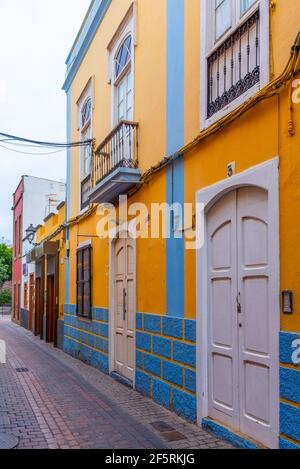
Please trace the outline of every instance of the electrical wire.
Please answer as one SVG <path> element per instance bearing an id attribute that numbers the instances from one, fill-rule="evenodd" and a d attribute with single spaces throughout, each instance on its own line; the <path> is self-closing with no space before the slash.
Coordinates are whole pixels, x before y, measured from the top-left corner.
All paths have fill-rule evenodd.
<path id="1" fill-rule="evenodd" d="M 37 148 L 41 147 L 46 148 L 53 148 L 53 146 L 42 145 L 38 145 L 23 143 L 14 141 L 7 139 L 5 139 L 1 140 L 0 138 L 0 143 L 4 142 L 2 143 L 8 144 L 12 146 L 14 146 L 26 148 Z"/>
<path id="2" fill-rule="evenodd" d="M 34 153 L 30 152 L 26 152 L 7 147 L 3 145 L 0 145 L 0 148 L 2 148 L 11 152 L 32 156 L 47 156 L 63 152 L 65 152 L 65 149 L 57 150 L 56 151 L 40 153 L 36 152 Z"/>
<path id="3" fill-rule="evenodd" d="M 0 132 L 0 136 L 12 141 L 14 141 L 26 143 L 30 143 L 36 145 L 42 146 L 57 147 L 69 148 L 81 146 L 86 146 L 91 145 L 92 141 L 92 139 L 86 140 L 87 141 L 82 141 L 66 143 L 59 143 L 35 140 L 21 137 Z"/>

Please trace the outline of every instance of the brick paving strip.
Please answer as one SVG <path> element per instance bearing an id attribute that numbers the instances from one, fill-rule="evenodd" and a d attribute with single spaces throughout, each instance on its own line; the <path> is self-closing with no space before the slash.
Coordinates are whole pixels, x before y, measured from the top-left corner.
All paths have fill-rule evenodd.
<path id="1" fill-rule="evenodd" d="M 98 448 L 111 449 L 181 449 L 225 449 L 233 447 L 198 427 L 185 421 L 179 417 L 93 368 L 71 357 L 34 337 L 31 333 L 13 324 L 7 319 L 0 319 L 0 339 L 6 340 L 7 352 L 7 365 L 0 365 L 0 432 L 13 434 L 19 438 L 19 448 L 37 449 L 41 448 L 60 449 Z"/>

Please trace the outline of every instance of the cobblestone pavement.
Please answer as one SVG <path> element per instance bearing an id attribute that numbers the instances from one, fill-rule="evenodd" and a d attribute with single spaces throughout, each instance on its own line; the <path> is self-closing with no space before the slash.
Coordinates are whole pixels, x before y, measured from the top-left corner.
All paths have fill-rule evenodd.
<path id="1" fill-rule="evenodd" d="M 93 368 L 71 357 L 34 337 L 31 333 L 11 323 L 8 318 L 0 318 L 0 339 L 6 340 L 7 352 L 7 365 L 0 365 L 0 432 L 12 434 L 19 438 L 19 448 L 59 448 L 64 449 L 75 448 L 138 449 L 142 448 L 153 449 L 158 448 L 217 449 L 232 448 L 229 444 L 218 439 L 196 426 L 186 422 L 179 417 Z M 171 428 L 156 429 L 152 426 L 153 422 L 162 422 Z"/>

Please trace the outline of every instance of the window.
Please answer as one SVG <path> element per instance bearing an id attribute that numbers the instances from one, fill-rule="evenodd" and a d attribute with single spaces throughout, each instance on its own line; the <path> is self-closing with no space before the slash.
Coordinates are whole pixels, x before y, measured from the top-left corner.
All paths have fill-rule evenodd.
<path id="1" fill-rule="evenodd" d="M 93 107 L 92 94 L 92 78 L 83 93 L 78 103 L 78 107 L 79 117 L 78 116 L 79 129 L 81 136 L 81 141 L 87 141 L 92 140 L 92 111 Z M 80 165 L 80 183 L 81 187 L 80 194 L 80 201 L 81 209 L 86 208 L 89 204 L 89 198 L 91 186 L 92 158 L 92 145 L 87 145 L 82 147 L 81 146 Z"/>
<path id="2" fill-rule="evenodd" d="M 91 257 L 92 250 L 91 246 L 86 246 L 88 247 L 80 248 L 77 252 L 77 315 L 84 318 L 91 319 Z"/>
<path id="3" fill-rule="evenodd" d="M 91 120 L 92 106 L 91 98 L 88 98 L 82 108 L 81 113 L 81 124 L 82 128 L 83 128 L 90 123 Z"/>
<path id="4" fill-rule="evenodd" d="M 26 310 L 28 307 L 28 286 L 27 281 L 24 285 L 24 309 Z"/>
<path id="5" fill-rule="evenodd" d="M 121 45 L 114 59 L 115 69 L 115 85 L 116 91 L 115 96 L 116 114 L 117 120 L 116 124 L 124 120 L 131 121 L 133 118 L 133 81 L 132 66 L 131 62 L 132 58 L 132 36 L 128 35 Z"/>
<path id="6" fill-rule="evenodd" d="M 14 225 L 14 257 L 17 258 L 21 256 L 22 250 L 22 219 L 20 214 L 15 220 Z"/>
<path id="7" fill-rule="evenodd" d="M 82 141 L 89 141 L 92 137 L 91 128 L 92 106 L 90 96 L 85 102 L 81 110 L 81 137 Z M 91 174 L 91 148 L 88 144 L 82 148 L 82 179 L 84 179 Z"/>
<path id="8" fill-rule="evenodd" d="M 216 39 L 220 38 L 230 27 L 231 25 L 231 0 L 215 0 L 215 21 Z"/>
<path id="9" fill-rule="evenodd" d="M 269 79 L 269 0 L 213 0 L 209 2 L 201 2 L 201 102 L 207 105 L 201 104 L 201 128 L 207 127 L 217 120 L 223 117 L 268 83 Z"/>
<path id="10" fill-rule="evenodd" d="M 115 59 L 115 78 L 119 78 L 118 77 L 122 72 L 129 63 L 130 65 L 131 57 L 131 47 L 132 39 L 130 34 L 125 40 L 121 46 L 117 55 Z"/>
<path id="11" fill-rule="evenodd" d="M 18 253 L 20 257 L 22 253 L 22 217 L 20 214 L 19 218 L 18 235 Z"/>
<path id="12" fill-rule="evenodd" d="M 14 258 L 17 258 L 18 252 L 18 222 L 18 218 L 16 218 L 14 224 Z"/>
<path id="13" fill-rule="evenodd" d="M 132 93 L 133 95 L 132 88 L 132 74 L 131 69 L 128 74 L 124 78 L 119 85 L 117 90 L 118 96 L 117 100 L 118 114 L 118 120 L 119 122 L 123 120 L 131 121 L 133 118 L 133 110 Z"/>
<path id="14" fill-rule="evenodd" d="M 242 15 L 248 11 L 250 7 L 254 4 L 256 0 L 241 0 L 241 15 Z"/>

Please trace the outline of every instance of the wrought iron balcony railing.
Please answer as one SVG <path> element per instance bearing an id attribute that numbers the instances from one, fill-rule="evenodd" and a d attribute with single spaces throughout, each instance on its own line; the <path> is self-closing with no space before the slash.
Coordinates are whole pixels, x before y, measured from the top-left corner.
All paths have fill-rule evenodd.
<path id="1" fill-rule="evenodd" d="M 258 10 L 246 21 L 213 52 L 207 59 L 208 73 L 208 101 L 207 118 L 209 118 L 224 108 L 254 86 L 260 81 L 260 37 L 259 25 L 260 14 Z"/>
<path id="2" fill-rule="evenodd" d="M 138 168 L 138 123 L 127 121 L 121 121 L 112 131 L 98 147 L 93 158 L 93 183 L 94 187 L 107 176 L 119 167 L 135 169 Z"/>

